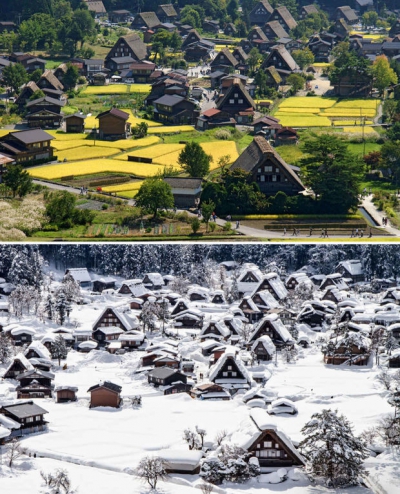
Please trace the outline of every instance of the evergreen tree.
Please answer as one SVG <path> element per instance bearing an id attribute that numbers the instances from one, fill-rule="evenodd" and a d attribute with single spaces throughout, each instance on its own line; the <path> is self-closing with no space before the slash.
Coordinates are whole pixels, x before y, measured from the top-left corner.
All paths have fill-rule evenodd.
<path id="1" fill-rule="evenodd" d="M 59 289 L 56 295 L 55 304 L 55 308 L 58 318 L 59 322 L 61 326 L 64 324 L 66 318 L 69 314 L 71 309 L 71 306 L 65 294 L 63 289 Z"/>
<path id="2" fill-rule="evenodd" d="M 48 295 L 44 305 L 44 312 L 46 313 L 49 320 L 53 320 L 54 314 L 54 310 L 55 310 L 54 306 L 54 302 L 51 295 Z"/>
<path id="3" fill-rule="evenodd" d="M 54 359 L 58 359 L 58 364 L 60 367 L 61 363 L 61 359 L 65 359 L 67 356 L 68 350 L 66 346 L 65 341 L 61 334 L 58 334 L 51 346 L 51 350 L 50 350 L 52 358 Z"/>
<path id="4" fill-rule="evenodd" d="M 363 441 L 354 436 L 351 425 L 346 417 L 326 408 L 322 412 L 313 414 L 310 421 L 303 427 L 302 432 L 305 437 L 299 446 L 308 461 L 307 468 L 312 476 L 325 478 L 326 484 L 330 487 L 336 488 L 348 485 L 359 485 L 361 476 L 365 473 L 362 461 L 368 457 L 368 452 Z"/>
<path id="5" fill-rule="evenodd" d="M 15 354 L 15 347 L 13 341 L 9 335 L 4 332 L 0 332 L 0 364 L 7 364 Z"/>

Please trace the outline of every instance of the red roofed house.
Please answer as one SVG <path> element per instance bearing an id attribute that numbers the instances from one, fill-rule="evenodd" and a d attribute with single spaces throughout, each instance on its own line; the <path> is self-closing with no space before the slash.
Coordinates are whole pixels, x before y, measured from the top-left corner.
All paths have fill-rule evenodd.
<path id="1" fill-rule="evenodd" d="M 101 113 L 96 117 L 99 121 L 99 135 L 100 139 L 111 140 L 126 139 L 130 135 L 131 129 L 131 125 L 128 121 L 129 117 L 129 114 L 121 110 L 114 108 L 110 109 Z"/>
<path id="2" fill-rule="evenodd" d="M 275 136 L 275 146 L 278 146 L 288 144 L 297 144 L 299 137 L 297 131 L 289 127 L 284 127 L 276 131 Z"/>

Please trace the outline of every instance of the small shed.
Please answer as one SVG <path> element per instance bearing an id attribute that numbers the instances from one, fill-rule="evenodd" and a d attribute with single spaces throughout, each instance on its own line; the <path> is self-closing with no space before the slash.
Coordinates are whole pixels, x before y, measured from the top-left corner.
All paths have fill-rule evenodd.
<path id="1" fill-rule="evenodd" d="M 90 408 L 100 407 L 110 407 L 119 408 L 122 402 L 120 394 L 122 390 L 122 387 L 109 381 L 100 382 L 100 383 L 89 388 L 88 391 L 91 395 L 90 402 Z"/>
<path id="2" fill-rule="evenodd" d="M 65 275 L 70 274 L 74 280 L 80 284 L 80 286 L 85 287 L 91 287 L 92 285 L 92 280 L 87 268 L 70 268 L 65 271 Z"/>
<path id="3" fill-rule="evenodd" d="M 93 291 L 96 292 L 102 293 L 104 289 L 115 289 L 115 285 L 116 281 L 114 278 L 110 277 L 103 277 L 93 281 Z"/>
<path id="4" fill-rule="evenodd" d="M 77 387 L 67 386 L 57 386 L 54 390 L 55 401 L 58 403 L 63 403 L 73 401 L 77 401 L 77 397 L 76 394 L 78 390 L 78 388 Z"/>
<path id="5" fill-rule="evenodd" d="M 73 114 L 64 116 L 64 119 L 67 133 L 84 133 L 86 115 L 82 113 L 75 113 Z"/>

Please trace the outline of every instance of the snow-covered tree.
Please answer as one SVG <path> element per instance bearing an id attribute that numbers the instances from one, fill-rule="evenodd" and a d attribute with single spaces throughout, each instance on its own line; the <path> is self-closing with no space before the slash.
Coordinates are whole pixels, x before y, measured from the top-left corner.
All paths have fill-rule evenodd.
<path id="1" fill-rule="evenodd" d="M 237 483 L 241 483 L 260 474 L 260 470 L 253 464 L 247 461 L 250 455 L 246 450 L 235 445 L 228 445 L 221 445 L 221 450 L 219 455 L 219 458 L 225 466 L 224 476 L 226 480 Z"/>
<path id="2" fill-rule="evenodd" d="M 246 345 L 249 341 L 254 329 L 252 324 L 248 323 L 250 322 L 243 321 L 243 322 L 241 326 L 237 328 L 237 332 L 243 341 Z"/>
<path id="3" fill-rule="evenodd" d="M 7 364 L 15 354 L 15 348 L 14 343 L 10 336 L 4 332 L 0 332 L 0 364 Z"/>
<path id="4" fill-rule="evenodd" d="M 21 457 L 24 453 L 24 452 L 21 446 L 20 441 L 18 438 L 14 438 L 6 444 L 4 448 L 5 450 L 5 456 L 8 467 L 12 468 L 14 461 Z"/>
<path id="5" fill-rule="evenodd" d="M 170 317 L 169 307 L 169 303 L 167 299 L 164 298 L 158 305 L 157 315 L 159 319 L 162 323 L 162 334 L 166 333 L 165 332 L 165 325 L 168 321 Z"/>
<path id="6" fill-rule="evenodd" d="M 189 285 L 190 285 L 190 281 L 186 278 L 183 276 L 176 276 L 170 283 L 168 286 L 171 290 L 171 291 L 179 294 L 183 296 L 187 294 Z"/>
<path id="7" fill-rule="evenodd" d="M 224 463 L 217 458 L 213 457 L 212 458 L 208 458 L 203 461 L 199 475 L 205 481 L 212 484 L 218 485 L 222 484 L 225 477 L 225 467 Z"/>
<path id="8" fill-rule="evenodd" d="M 76 491 L 71 490 L 71 483 L 68 471 L 64 469 L 57 469 L 55 473 L 45 473 L 44 471 L 40 471 L 40 474 L 45 483 L 45 485 L 51 488 L 51 494 L 60 494 L 62 493 L 67 494 L 72 494 Z"/>
<path id="9" fill-rule="evenodd" d="M 398 417 L 391 415 L 387 415 L 381 419 L 376 429 L 379 436 L 385 443 L 386 446 L 391 446 L 400 447 L 400 421 Z"/>
<path id="10" fill-rule="evenodd" d="M 362 461 L 367 458 L 369 454 L 363 441 L 354 436 L 350 423 L 344 415 L 339 416 L 336 411 L 325 409 L 321 412 L 313 414 L 310 421 L 303 427 L 302 431 L 304 437 L 299 446 L 307 461 L 307 470 L 312 476 L 324 478 L 328 486 L 335 488 L 348 485 L 358 485 L 362 476 L 365 472 Z"/>
<path id="11" fill-rule="evenodd" d="M 25 314 L 29 314 L 31 311 L 35 314 L 37 314 L 41 299 L 40 291 L 33 286 L 23 285 L 18 285 L 15 290 L 13 290 L 8 299 L 9 305 L 9 309 L 15 317 L 20 318 Z"/>
<path id="12" fill-rule="evenodd" d="M 67 273 L 64 277 L 62 283 L 62 288 L 64 293 L 67 300 L 68 301 L 75 301 L 79 299 L 80 293 L 80 286 L 78 282 L 74 279 L 70 273 Z"/>
<path id="13" fill-rule="evenodd" d="M 67 298 L 66 294 L 61 287 L 56 294 L 54 306 L 56 311 L 58 320 L 61 326 L 63 325 L 71 310 L 71 305 Z"/>
<path id="14" fill-rule="evenodd" d="M 388 403 L 395 408 L 395 418 L 397 418 L 400 422 L 400 388 L 399 388 L 394 391 L 391 392 L 391 394 L 388 399 Z"/>
<path id="15" fill-rule="evenodd" d="M 383 385 L 386 390 L 390 390 L 392 383 L 393 378 L 392 377 L 386 369 L 384 369 L 380 371 L 380 372 L 376 377 L 377 381 L 381 384 Z"/>
<path id="16" fill-rule="evenodd" d="M 183 435 L 183 440 L 188 444 L 189 448 L 189 450 L 197 449 L 201 449 L 201 439 L 197 432 L 188 428 L 184 430 Z"/>
<path id="17" fill-rule="evenodd" d="M 147 300 L 143 305 L 140 317 L 142 321 L 144 330 L 145 332 L 147 327 L 151 332 L 155 330 L 155 324 L 158 317 L 159 310 L 159 306 L 155 302 L 151 300 Z"/>
<path id="18" fill-rule="evenodd" d="M 196 431 L 199 437 L 200 437 L 201 445 L 201 449 L 203 448 L 204 444 L 204 438 L 207 434 L 206 430 L 201 428 L 199 428 L 196 424 Z"/>
<path id="19" fill-rule="evenodd" d="M 162 459 L 158 457 L 147 456 L 142 458 L 138 465 L 137 471 L 137 475 L 142 479 L 148 483 L 152 489 L 156 489 L 157 482 L 160 480 L 164 480 L 167 478 L 166 467 L 167 467 L 166 462 Z"/>
<path id="20" fill-rule="evenodd" d="M 44 312 L 46 313 L 49 320 L 53 320 L 53 319 L 55 316 L 55 312 L 54 301 L 51 295 L 49 294 L 44 304 Z"/>
<path id="21" fill-rule="evenodd" d="M 296 361 L 298 353 L 298 352 L 295 346 L 286 346 L 282 348 L 281 353 L 282 358 L 284 362 L 288 363 L 292 363 Z"/>
<path id="22" fill-rule="evenodd" d="M 67 357 L 68 351 L 65 341 L 61 334 L 59 334 L 51 344 L 51 350 L 50 348 L 51 355 L 53 359 L 58 359 L 58 364 L 60 367 L 61 363 L 61 359 L 65 359 Z"/>

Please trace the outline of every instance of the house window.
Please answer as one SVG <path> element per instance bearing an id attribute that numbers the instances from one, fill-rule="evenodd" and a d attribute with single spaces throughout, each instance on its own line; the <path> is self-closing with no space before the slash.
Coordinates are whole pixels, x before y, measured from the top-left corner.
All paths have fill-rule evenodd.
<path id="1" fill-rule="evenodd" d="M 276 173 L 279 173 L 279 168 L 277 168 L 275 169 Z"/>
<path id="2" fill-rule="evenodd" d="M 272 446 L 272 441 L 264 441 L 264 447 L 269 448 L 273 447 Z"/>
<path id="3" fill-rule="evenodd" d="M 232 366 L 228 366 L 228 370 L 232 370 Z"/>
<path id="4" fill-rule="evenodd" d="M 265 166 L 264 169 L 265 172 L 272 172 L 272 166 Z"/>
<path id="5" fill-rule="evenodd" d="M 27 422 L 25 423 L 29 423 L 33 422 L 33 417 L 27 417 L 25 421 Z"/>
<path id="6" fill-rule="evenodd" d="M 234 96 L 236 98 L 238 98 L 238 93 L 235 93 Z"/>
<path id="7" fill-rule="evenodd" d="M 21 336 L 21 340 L 25 340 L 28 338 L 25 336 Z"/>
<path id="8" fill-rule="evenodd" d="M 261 168 L 258 168 L 257 172 L 260 173 L 261 173 Z"/>
<path id="9" fill-rule="evenodd" d="M 231 372 L 231 377 L 236 377 L 237 376 L 237 372 Z"/>
<path id="10" fill-rule="evenodd" d="M 40 416 L 35 416 L 35 421 L 40 421 L 41 420 L 41 416 L 39 415 Z"/>
<path id="11" fill-rule="evenodd" d="M 238 102 L 239 104 L 243 104 L 243 99 L 239 99 Z"/>
<path id="12" fill-rule="evenodd" d="M 275 448 L 278 449 L 279 449 L 279 444 L 277 443 L 275 443 Z"/>
<path id="13" fill-rule="evenodd" d="M 278 452 L 277 452 L 274 450 L 268 450 L 267 452 L 267 456 L 270 457 L 276 457 L 278 456 Z"/>
<path id="14" fill-rule="evenodd" d="M 261 182 L 265 182 L 265 175 L 261 175 Z"/>
<path id="15" fill-rule="evenodd" d="M 229 102 L 229 104 L 234 104 L 234 99 L 230 99 Z"/>
<path id="16" fill-rule="evenodd" d="M 223 377 L 228 377 L 228 372 L 223 372 Z"/>
<path id="17" fill-rule="evenodd" d="M 272 180 L 273 182 L 277 181 L 276 178 L 278 177 L 275 175 L 272 176 Z"/>

